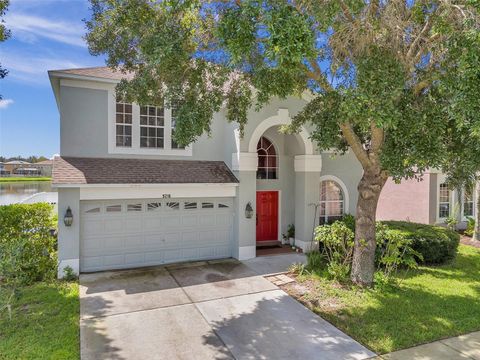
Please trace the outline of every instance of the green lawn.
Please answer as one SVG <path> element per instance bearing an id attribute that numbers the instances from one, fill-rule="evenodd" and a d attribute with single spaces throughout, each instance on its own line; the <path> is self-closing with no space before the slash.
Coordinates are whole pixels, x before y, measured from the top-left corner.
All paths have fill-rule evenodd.
<path id="1" fill-rule="evenodd" d="M 11 322 L 6 312 L 0 313 L 0 359 L 79 359 L 79 306 L 78 283 L 54 282 L 49 284 L 39 283 L 22 289 L 22 295 L 15 305 Z"/>
<path id="2" fill-rule="evenodd" d="M 372 350 L 381 354 L 423 343 L 480 330 L 480 249 L 461 245 L 457 258 L 453 264 L 436 267 L 422 267 L 417 270 L 398 275 L 400 282 L 398 287 L 387 290 L 365 290 L 354 287 L 341 286 L 318 275 L 301 275 L 296 279 L 310 290 L 302 296 L 297 293 L 297 297 L 314 311 Z M 294 287 L 289 287 L 287 291 L 295 293 Z"/>
<path id="3" fill-rule="evenodd" d="M 0 177 L 0 183 L 13 182 L 36 181 L 51 181 L 51 177 Z"/>

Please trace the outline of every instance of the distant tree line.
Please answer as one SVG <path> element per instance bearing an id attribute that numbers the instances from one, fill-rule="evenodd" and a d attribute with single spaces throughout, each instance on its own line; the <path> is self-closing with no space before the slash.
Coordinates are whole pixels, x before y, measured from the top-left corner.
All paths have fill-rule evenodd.
<path id="1" fill-rule="evenodd" d="M 35 163 L 43 161 L 48 160 L 48 158 L 44 156 L 32 156 L 34 155 L 27 157 L 18 156 L 14 157 L 9 157 L 9 158 L 2 156 L 0 156 L 0 162 L 7 162 L 16 160 L 29 162 L 30 163 Z"/>

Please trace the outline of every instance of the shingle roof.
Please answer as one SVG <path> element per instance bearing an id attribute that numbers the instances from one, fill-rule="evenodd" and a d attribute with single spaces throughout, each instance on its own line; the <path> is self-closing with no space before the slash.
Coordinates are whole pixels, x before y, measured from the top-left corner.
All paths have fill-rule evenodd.
<path id="1" fill-rule="evenodd" d="M 185 183 L 238 183 L 237 179 L 223 161 L 166 160 L 98 158 L 55 157 L 53 168 L 53 184 L 144 184 Z"/>
<path id="2" fill-rule="evenodd" d="M 98 78 L 114 80 L 120 80 L 124 78 L 129 80 L 133 77 L 132 74 L 127 73 L 125 74 L 120 71 L 116 71 L 109 67 L 93 67 L 89 68 L 78 68 L 72 69 L 52 70 L 48 72 L 60 73 Z"/>

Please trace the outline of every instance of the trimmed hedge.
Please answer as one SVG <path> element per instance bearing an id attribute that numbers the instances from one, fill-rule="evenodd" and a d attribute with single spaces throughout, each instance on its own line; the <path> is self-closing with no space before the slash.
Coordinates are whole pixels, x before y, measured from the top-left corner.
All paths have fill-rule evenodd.
<path id="1" fill-rule="evenodd" d="M 401 221 L 381 221 L 392 230 L 397 231 L 407 238 L 412 240 L 412 248 L 423 255 L 423 264 L 441 264 L 452 261 L 456 256 L 460 238 L 459 234 L 444 227 Z"/>

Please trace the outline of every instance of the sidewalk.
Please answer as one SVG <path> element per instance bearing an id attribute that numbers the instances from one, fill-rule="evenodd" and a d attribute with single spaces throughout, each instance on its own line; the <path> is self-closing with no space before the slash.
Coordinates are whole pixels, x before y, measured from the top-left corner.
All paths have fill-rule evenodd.
<path id="1" fill-rule="evenodd" d="M 414 347 L 379 356 L 377 359 L 392 360 L 444 360 L 469 359 L 480 360 L 480 331 L 478 332 L 474 332 L 469 334 L 442 340 Z"/>

